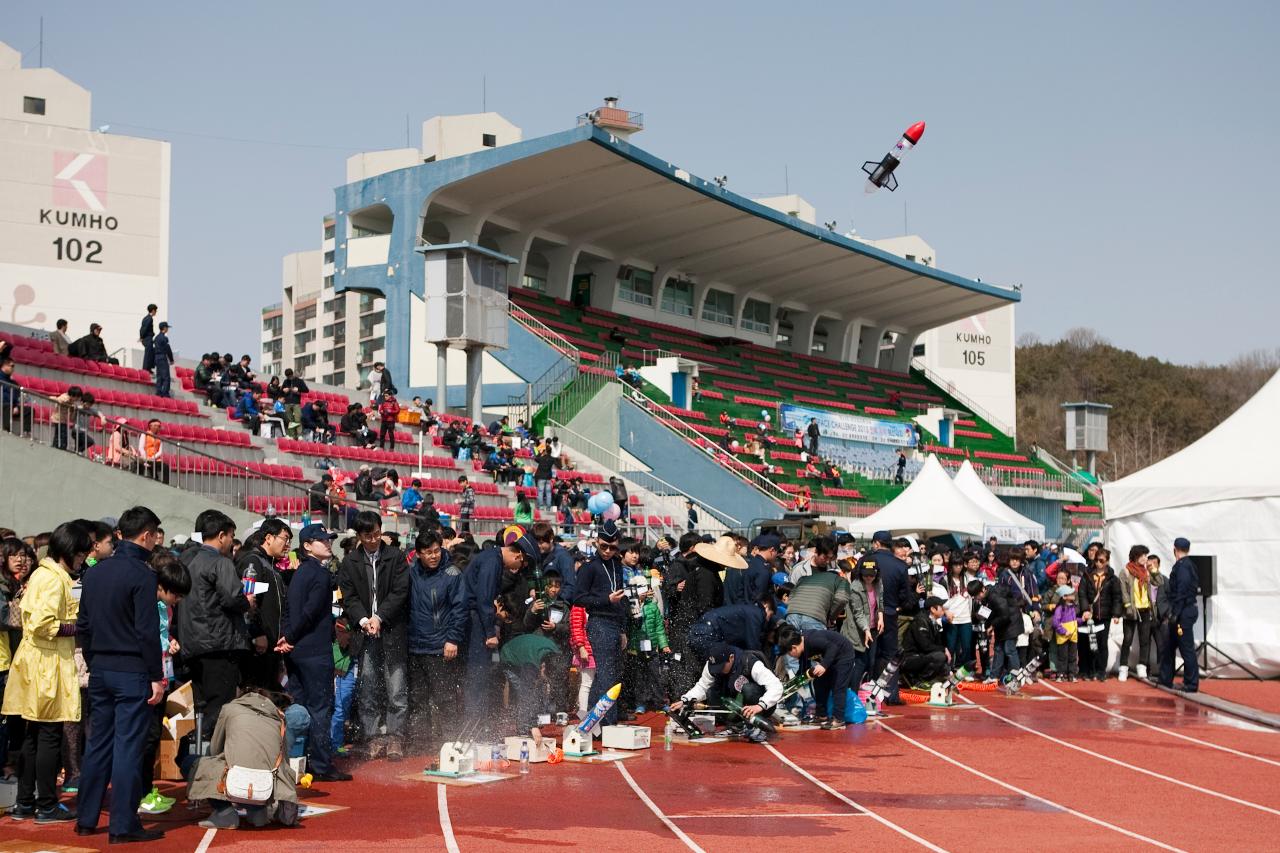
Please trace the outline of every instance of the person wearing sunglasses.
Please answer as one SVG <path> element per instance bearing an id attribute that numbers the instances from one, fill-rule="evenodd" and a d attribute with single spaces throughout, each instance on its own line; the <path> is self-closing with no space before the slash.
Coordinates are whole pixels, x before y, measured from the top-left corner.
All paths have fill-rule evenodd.
<path id="1" fill-rule="evenodd" d="M 1108 670 L 1109 656 L 1108 638 L 1112 623 L 1119 625 L 1123 610 L 1122 593 L 1119 580 L 1110 565 L 1110 551 L 1099 547 L 1091 564 L 1083 575 L 1080 586 L 1078 607 L 1081 611 L 1081 620 L 1094 634 L 1087 642 L 1082 636 L 1079 643 L 1080 670 L 1082 678 L 1104 681 Z"/>

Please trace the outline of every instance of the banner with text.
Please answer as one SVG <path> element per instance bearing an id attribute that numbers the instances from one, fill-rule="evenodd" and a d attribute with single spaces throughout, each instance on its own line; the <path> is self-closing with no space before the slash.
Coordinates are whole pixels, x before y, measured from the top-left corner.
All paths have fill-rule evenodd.
<path id="1" fill-rule="evenodd" d="M 783 403 L 780 407 L 780 419 L 782 428 L 789 433 L 797 429 L 806 430 L 811 419 L 816 419 L 823 438 L 833 438 L 879 444 L 910 447 L 915 445 L 915 434 L 910 424 L 881 420 Z"/>

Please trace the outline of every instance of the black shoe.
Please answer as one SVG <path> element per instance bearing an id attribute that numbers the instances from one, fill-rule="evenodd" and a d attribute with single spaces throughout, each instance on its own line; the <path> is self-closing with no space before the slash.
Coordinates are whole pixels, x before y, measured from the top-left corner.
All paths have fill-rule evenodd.
<path id="1" fill-rule="evenodd" d="M 76 820 L 77 816 L 75 812 L 67 808 L 60 804 L 48 810 L 38 810 L 35 815 L 35 823 L 39 825 L 42 824 L 50 824 L 67 822 Z"/>
<path id="2" fill-rule="evenodd" d="M 9 815 L 13 820 L 22 821 L 32 819 L 35 815 L 35 810 L 34 806 L 28 806 L 16 805 L 9 810 Z"/>
<path id="3" fill-rule="evenodd" d="M 89 836 L 97 834 L 98 831 L 96 827 L 87 827 L 78 823 L 77 822 L 75 829 L 76 836 Z"/>
<path id="4" fill-rule="evenodd" d="M 1156 681 L 1157 686 L 1169 689 L 1173 689 L 1175 685 L 1171 682 L 1166 683 L 1162 681 Z"/>
<path id="5" fill-rule="evenodd" d="M 326 782 L 340 782 L 351 781 L 354 777 L 350 774 L 336 769 L 329 772 L 321 774 L 317 774 L 313 777 L 315 781 Z"/>
<path id="6" fill-rule="evenodd" d="M 1188 693 L 1198 693 L 1198 687 L 1189 687 L 1185 685 L 1179 688 L 1181 692 Z"/>
<path id="7" fill-rule="evenodd" d="M 156 829 L 141 829 L 137 831 L 116 835 L 109 835 L 109 844 L 123 844 L 139 842 L 149 842 L 158 840 L 164 838 L 166 832 Z"/>

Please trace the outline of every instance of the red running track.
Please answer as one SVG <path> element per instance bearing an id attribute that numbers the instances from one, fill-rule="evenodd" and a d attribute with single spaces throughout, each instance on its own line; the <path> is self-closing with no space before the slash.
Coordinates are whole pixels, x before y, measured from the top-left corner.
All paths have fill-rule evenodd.
<path id="1" fill-rule="evenodd" d="M 660 746 L 619 764 L 535 766 L 530 776 L 467 789 L 398 778 L 421 770 L 424 758 L 356 765 L 357 780 L 308 792 L 307 801 L 340 809 L 304 820 L 302 828 L 207 833 L 193 824 L 200 814 L 180 803 L 157 823 L 171 830 L 165 840 L 142 849 L 159 851 L 230 851 L 321 851 L 590 849 L 637 853 L 859 849 L 892 850 L 1035 850 L 1065 844 L 1087 850 L 1273 851 L 1280 832 L 1280 733 L 1246 724 L 1139 684 L 1035 685 L 1023 699 L 972 693 L 973 709 L 905 708 L 893 719 L 843 731 L 783 733 L 771 748 L 738 743 Z M 107 837 L 77 838 L 68 827 L 40 827 L 0 818 L 0 852 L 18 849 L 17 842 L 35 843 L 26 849 L 106 849 Z"/>

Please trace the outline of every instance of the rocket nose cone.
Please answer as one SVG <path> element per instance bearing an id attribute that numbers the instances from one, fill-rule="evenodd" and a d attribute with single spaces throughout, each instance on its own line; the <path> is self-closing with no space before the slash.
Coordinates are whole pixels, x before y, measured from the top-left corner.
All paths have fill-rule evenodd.
<path id="1" fill-rule="evenodd" d="M 922 136 L 926 127 L 926 123 L 922 121 L 910 126 L 903 134 L 912 144 L 916 144 Z"/>
<path id="2" fill-rule="evenodd" d="M 622 687 L 620 682 L 609 689 L 606 694 L 610 699 L 615 701 L 619 698 Z"/>

